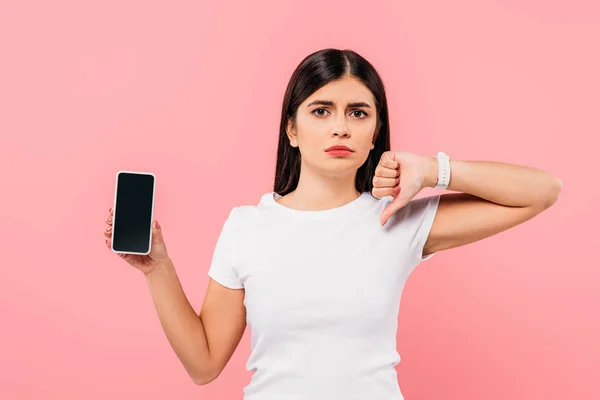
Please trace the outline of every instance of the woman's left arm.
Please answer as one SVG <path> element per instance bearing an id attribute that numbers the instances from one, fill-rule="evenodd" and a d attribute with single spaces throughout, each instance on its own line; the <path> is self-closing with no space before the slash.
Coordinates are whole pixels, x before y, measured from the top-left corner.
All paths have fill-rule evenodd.
<path id="1" fill-rule="evenodd" d="M 424 247 L 423 256 L 435 252 L 460 246 L 480 240 L 501 232 L 529 220 L 553 205 L 557 200 L 562 188 L 562 181 L 548 172 L 538 169 L 500 162 L 451 160 L 451 176 L 448 190 L 461 192 L 441 195 L 438 209 L 427 241 Z M 423 187 L 435 187 L 438 179 L 438 162 L 436 158 L 427 157 L 428 168 L 421 169 L 427 171 L 423 183 Z"/>

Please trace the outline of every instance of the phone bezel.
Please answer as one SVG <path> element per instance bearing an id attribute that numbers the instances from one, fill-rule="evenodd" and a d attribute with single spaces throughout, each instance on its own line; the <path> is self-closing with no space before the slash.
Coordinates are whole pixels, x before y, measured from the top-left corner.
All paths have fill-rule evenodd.
<path id="1" fill-rule="evenodd" d="M 119 179 L 119 175 L 123 173 L 131 174 L 144 175 L 149 175 L 153 177 L 152 202 L 150 223 L 151 225 L 154 219 L 153 213 L 154 215 L 155 190 L 156 186 L 156 178 L 155 174 L 151 172 L 139 171 L 124 170 L 120 170 L 116 173 L 115 186 L 113 205 L 113 226 L 112 224 L 113 235 L 111 235 L 111 250 L 116 253 L 121 254 L 147 255 L 151 252 L 152 238 L 152 229 L 151 227 L 148 247 L 148 251 L 144 253 L 136 252 L 118 251 L 114 249 L 114 232 L 116 228 L 117 221 L 116 217 L 117 209 L 117 195 Z"/>

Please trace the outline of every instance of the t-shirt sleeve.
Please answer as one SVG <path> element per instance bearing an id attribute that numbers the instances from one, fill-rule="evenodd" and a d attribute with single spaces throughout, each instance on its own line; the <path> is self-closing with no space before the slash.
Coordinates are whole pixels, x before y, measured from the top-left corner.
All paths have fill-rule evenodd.
<path id="1" fill-rule="evenodd" d="M 441 195 L 434 195 L 411 200 L 405 207 L 398 211 L 402 224 L 405 224 L 410 233 L 409 244 L 410 257 L 417 263 L 430 259 L 436 252 L 423 257 L 423 250 L 429 236 L 438 208 Z"/>
<path id="2" fill-rule="evenodd" d="M 237 230 L 236 226 L 238 222 L 237 217 L 236 208 L 233 208 L 223 225 L 222 229 L 215 246 L 211 263 L 208 274 L 211 278 L 220 284 L 231 289 L 241 289 L 243 286 L 236 272 L 236 248 Z"/>

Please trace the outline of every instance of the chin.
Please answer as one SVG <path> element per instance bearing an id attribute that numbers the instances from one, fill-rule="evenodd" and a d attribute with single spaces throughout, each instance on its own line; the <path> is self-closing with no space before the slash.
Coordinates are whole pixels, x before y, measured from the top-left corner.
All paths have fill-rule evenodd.
<path id="1" fill-rule="evenodd" d="M 322 170 L 326 171 L 331 174 L 339 175 L 344 174 L 355 174 L 360 166 L 356 163 L 345 160 L 333 160 L 337 162 L 327 164 L 322 167 Z M 330 165 L 335 164 L 337 165 Z"/>

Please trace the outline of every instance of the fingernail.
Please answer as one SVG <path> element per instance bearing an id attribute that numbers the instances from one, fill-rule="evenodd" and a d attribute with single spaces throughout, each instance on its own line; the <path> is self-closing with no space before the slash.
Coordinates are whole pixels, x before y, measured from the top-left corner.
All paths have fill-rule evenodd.
<path id="1" fill-rule="evenodd" d="M 108 218 L 108 222 L 111 222 L 112 220 L 112 218 Z"/>
<path id="2" fill-rule="evenodd" d="M 110 231 L 111 229 L 111 227 L 107 227 L 106 230 L 106 231 Z"/>
<path id="3" fill-rule="evenodd" d="M 160 227 L 158 221 L 156 221 L 155 225 L 156 229 L 159 229 Z"/>

